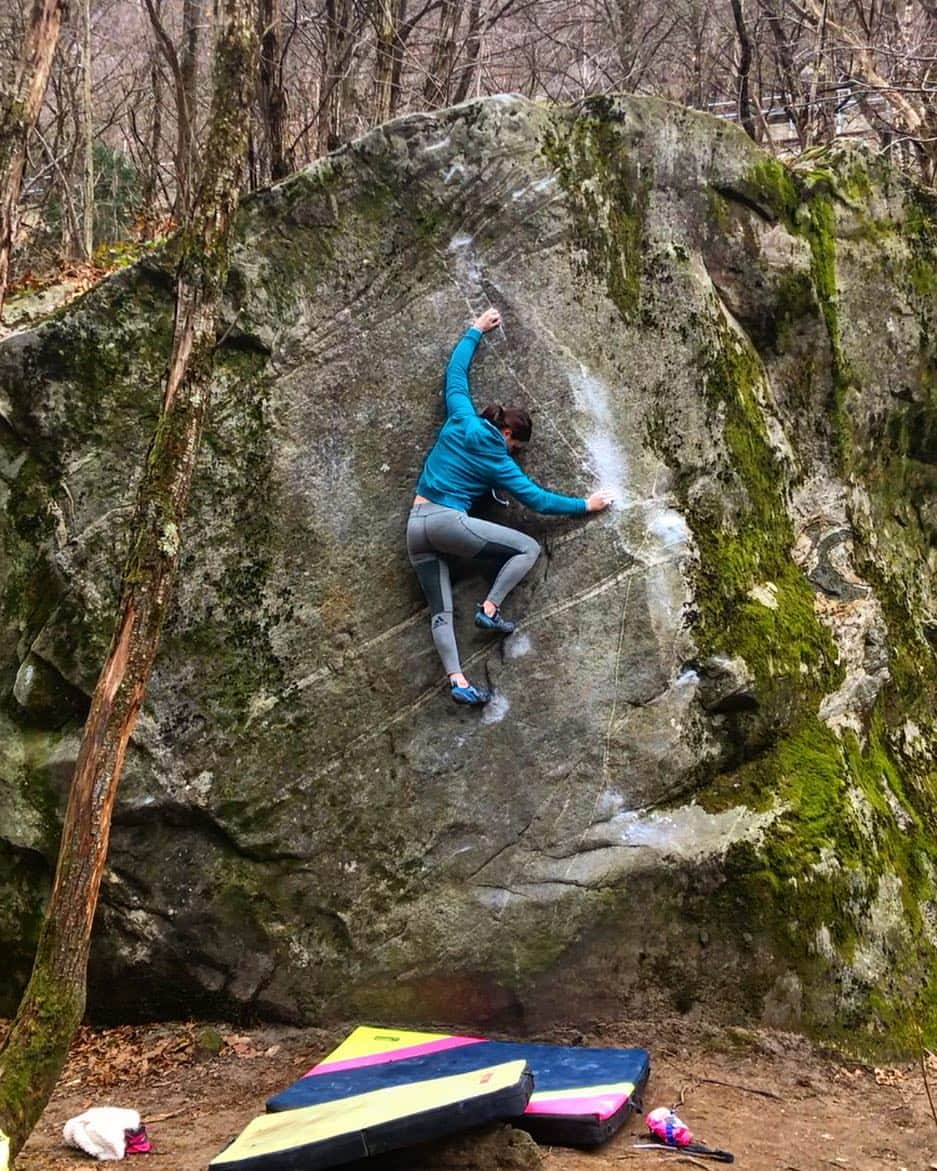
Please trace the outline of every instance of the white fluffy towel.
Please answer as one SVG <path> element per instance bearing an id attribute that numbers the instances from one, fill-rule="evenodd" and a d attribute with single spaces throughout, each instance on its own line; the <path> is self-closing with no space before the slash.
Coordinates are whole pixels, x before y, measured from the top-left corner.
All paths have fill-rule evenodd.
<path id="1" fill-rule="evenodd" d="M 136 1110 L 114 1107 L 93 1107 L 81 1114 L 68 1120 L 63 1129 L 63 1136 L 66 1144 L 79 1149 L 100 1160 L 119 1160 L 124 1158 L 126 1151 L 125 1130 L 137 1130 L 140 1125 L 140 1115 Z"/>

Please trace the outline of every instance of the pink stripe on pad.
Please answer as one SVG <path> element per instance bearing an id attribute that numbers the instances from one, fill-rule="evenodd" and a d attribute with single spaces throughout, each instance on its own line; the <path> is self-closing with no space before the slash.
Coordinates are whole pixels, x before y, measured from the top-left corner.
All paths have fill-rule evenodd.
<path id="1" fill-rule="evenodd" d="M 360 1057 L 331 1061 L 323 1060 L 302 1076 L 305 1077 L 342 1071 L 409 1059 L 464 1046 L 483 1042 L 484 1038 L 460 1037 L 454 1036 L 379 1053 L 367 1054 Z"/>
<path id="2" fill-rule="evenodd" d="M 627 1094 L 550 1098 L 536 1095 L 536 1100 L 529 1101 L 524 1114 L 546 1114 L 566 1116 L 581 1115 L 594 1115 L 600 1120 L 605 1120 L 615 1113 L 629 1099 Z"/>

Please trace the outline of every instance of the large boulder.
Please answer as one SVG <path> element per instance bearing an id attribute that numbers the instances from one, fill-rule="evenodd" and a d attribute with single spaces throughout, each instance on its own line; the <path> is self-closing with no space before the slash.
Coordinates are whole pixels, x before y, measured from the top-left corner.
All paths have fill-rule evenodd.
<path id="1" fill-rule="evenodd" d="M 174 607 L 125 771 L 92 959 L 91 1008 L 100 1017 L 240 1011 L 307 1021 L 330 1015 L 499 1025 L 676 1009 L 806 1030 L 866 1048 L 900 1048 L 918 1025 L 933 1036 L 937 929 L 933 826 L 937 611 L 931 576 L 937 544 L 934 326 L 936 210 L 932 198 L 863 153 L 833 151 L 789 172 L 729 124 L 652 99 L 593 100 L 562 111 L 505 96 L 394 121 L 243 204 L 219 342 L 213 406 L 194 489 Z M 26 972 L 86 705 L 109 639 L 135 483 L 154 427 L 172 327 L 172 245 L 0 348 L 0 687 L 0 880 L 7 1005 Z M 503 309 L 505 328 L 482 342 L 472 371 L 476 400 L 525 404 L 536 422 L 527 471 L 552 488 L 582 495 L 604 483 L 618 492 L 616 509 L 590 521 L 544 518 L 485 502 L 485 514 L 536 535 L 546 554 L 507 607 L 523 624 L 502 644 L 470 625 L 485 582 L 465 566 L 456 588 L 459 634 L 469 674 L 497 690 L 485 713 L 456 709 L 447 696 L 403 536 L 412 487 L 441 416 L 441 371 L 462 328 L 490 302 Z"/>

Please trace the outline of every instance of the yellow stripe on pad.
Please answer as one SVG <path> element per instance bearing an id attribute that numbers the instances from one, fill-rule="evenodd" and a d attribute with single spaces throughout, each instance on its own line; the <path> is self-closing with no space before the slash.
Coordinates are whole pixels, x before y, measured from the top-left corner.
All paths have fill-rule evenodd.
<path id="1" fill-rule="evenodd" d="M 438 1033 L 374 1028 L 369 1026 L 359 1026 L 335 1049 L 329 1053 L 325 1061 L 329 1063 L 384 1053 L 443 1040 L 447 1035 Z"/>
<path id="2" fill-rule="evenodd" d="M 518 1060 L 475 1071 L 408 1085 L 390 1087 L 330 1102 L 259 1116 L 250 1123 L 236 1140 L 209 1164 L 213 1168 L 250 1158 L 256 1158 L 327 1141 L 343 1135 L 353 1134 L 390 1122 L 510 1089 L 521 1081 L 526 1069 L 526 1061 Z"/>

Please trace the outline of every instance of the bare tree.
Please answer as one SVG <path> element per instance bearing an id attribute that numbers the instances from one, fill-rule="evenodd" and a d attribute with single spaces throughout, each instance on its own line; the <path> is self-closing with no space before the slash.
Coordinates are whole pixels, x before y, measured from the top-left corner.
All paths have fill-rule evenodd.
<path id="1" fill-rule="evenodd" d="M 193 172 L 197 141 L 196 132 L 199 36 L 202 0 L 183 0 L 182 23 L 182 47 L 179 53 L 163 21 L 160 0 L 143 0 L 155 38 L 173 77 L 176 115 L 176 137 L 174 167 L 176 192 L 172 214 L 177 218 L 184 216 L 190 201 L 193 183 Z"/>
<path id="2" fill-rule="evenodd" d="M 902 0 L 758 0 L 774 45 L 775 98 L 783 105 L 800 148 L 828 142 L 844 130 L 877 139 L 884 150 L 909 148 L 925 181 L 932 182 L 937 171 L 937 110 L 934 105 L 933 63 L 937 57 L 937 15 L 933 5 Z"/>
<path id="3" fill-rule="evenodd" d="M 750 90 L 750 78 L 753 56 L 752 42 L 749 35 L 741 0 L 730 0 L 739 44 L 739 57 L 737 75 L 737 105 L 739 122 L 752 139 L 757 140 Z"/>
<path id="4" fill-rule="evenodd" d="M 289 174 L 285 136 L 287 101 L 283 83 L 283 32 L 281 0 L 258 0 L 260 48 L 258 91 L 265 150 L 264 155 L 263 178 L 278 180 Z"/>
<path id="5" fill-rule="evenodd" d="M 0 96 L 0 315 L 2 311 L 9 278 L 10 255 L 15 231 L 17 211 L 25 165 L 28 135 L 36 123 L 47 85 L 53 56 L 66 9 L 64 0 L 34 0 L 23 44 L 8 90 Z"/>
<path id="6" fill-rule="evenodd" d="M 319 127 L 318 144 L 319 153 L 326 153 L 351 136 L 351 122 L 355 97 L 354 55 L 363 24 L 361 14 L 356 11 L 353 0 L 325 0 L 325 35 L 321 52 L 321 95 L 318 114 Z"/>
<path id="7" fill-rule="evenodd" d="M 797 64 L 800 36 L 803 30 L 801 23 L 793 24 L 785 19 L 784 0 L 759 0 L 771 35 L 774 47 L 776 87 L 774 96 L 783 106 L 790 126 L 796 134 L 799 148 L 806 147 L 809 136 L 809 111 L 802 79 Z"/>
<path id="8" fill-rule="evenodd" d="M 182 525 L 210 396 L 217 312 L 228 269 L 228 232 L 238 204 L 255 80 L 256 26 L 250 0 L 223 0 L 224 18 L 217 41 L 209 134 L 201 180 L 181 241 L 173 340 L 160 417 L 150 446 L 131 524 L 131 546 L 122 577 L 118 618 L 110 649 L 94 692 L 71 785 L 54 884 L 42 928 L 31 978 L 0 1054 L 0 1127 L 10 1136 L 12 1154 L 21 1149 L 52 1092 L 84 1010 L 89 943 L 108 848 L 111 819 L 126 752 L 151 671 L 179 557 Z"/>
<path id="9" fill-rule="evenodd" d="M 199 54 L 200 24 L 202 17 L 202 0 L 183 0 L 182 48 L 179 61 L 179 88 L 177 94 L 177 202 L 174 210 L 177 218 L 181 218 L 189 208 L 194 182 L 197 130 L 198 65 Z"/>
<path id="10" fill-rule="evenodd" d="M 456 82 L 452 101 L 456 103 L 462 102 L 469 96 L 473 84 L 477 78 L 481 48 L 487 25 L 487 20 L 482 10 L 481 0 L 470 0 L 467 32 L 463 50 L 463 62 L 456 71 Z"/>
<path id="11" fill-rule="evenodd" d="M 815 44 L 811 57 L 811 64 L 809 68 L 809 87 L 807 99 L 805 146 L 809 146 L 829 140 L 832 136 L 828 114 L 829 106 L 825 103 L 820 103 L 818 99 L 825 90 L 828 79 L 826 69 L 826 52 L 828 0 L 820 0 L 818 15 L 814 23 Z"/>
<path id="12" fill-rule="evenodd" d="M 624 89 L 633 89 L 637 80 L 636 75 L 636 66 L 639 53 L 639 40 L 644 0 L 607 0 L 605 11 L 611 41 L 621 69 Z"/>
<path id="13" fill-rule="evenodd" d="M 84 150 L 82 248 L 84 257 L 90 260 L 94 250 L 95 188 L 94 155 L 94 112 L 92 92 L 92 37 L 91 0 L 82 0 L 82 48 L 81 57 L 82 79 L 82 113 Z"/>
<path id="14" fill-rule="evenodd" d="M 403 43 L 401 35 L 406 9 L 406 0 L 375 0 L 375 57 L 373 91 L 373 118 L 376 123 L 384 122 L 393 116 L 399 98 Z"/>
<path id="15" fill-rule="evenodd" d="M 929 6 L 906 2 L 864 3 L 860 0 L 830 11 L 826 0 L 808 0 L 804 7 L 808 17 L 819 30 L 821 26 L 835 45 L 840 76 L 859 97 L 871 125 L 883 129 L 886 141 L 895 135 L 912 143 L 924 181 L 932 183 L 937 175 L 937 110 L 933 104 L 934 88 L 931 75 L 937 42 L 937 22 Z"/>
<path id="16" fill-rule="evenodd" d="M 151 100 L 151 109 L 149 125 L 138 126 L 136 108 L 131 106 L 128 116 L 130 134 L 129 149 L 135 141 L 139 151 L 139 169 L 143 176 L 141 190 L 142 214 L 146 222 L 152 222 L 157 218 L 156 205 L 162 187 L 161 178 L 162 109 L 163 81 L 158 51 L 155 47 L 150 56 L 148 66 Z"/>
<path id="17" fill-rule="evenodd" d="M 429 56 L 423 93 L 425 103 L 431 110 L 448 104 L 452 76 L 458 49 L 458 34 L 463 12 L 464 0 L 442 0 L 439 19 Z"/>

